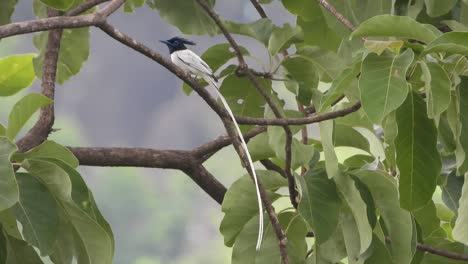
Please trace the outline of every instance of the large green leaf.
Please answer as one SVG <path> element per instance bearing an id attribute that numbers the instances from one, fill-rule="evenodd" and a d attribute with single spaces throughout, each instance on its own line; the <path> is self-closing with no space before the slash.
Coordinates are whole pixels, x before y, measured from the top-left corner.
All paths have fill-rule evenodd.
<path id="1" fill-rule="evenodd" d="M 463 187 L 461 196 L 459 202 L 458 216 L 456 220 L 454 228 L 452 234 L 454 239 L 467 245 L 468 243 L 468 183 L 467 185 L 468 179 L 468 171 L 465 175 L 465 179 Z"/>
<path id="2" fill-rule="evenodd" d="M 453 211 L 453 212 L 457 212 L 459 207 L 459 200 L 461 196 L 462 191 L 462 187 L 464 184 L 464 177 L 462 176 L 457 176 L 455 172 L 456 171 L 452 171 L 447 177 L 446 185 L 442 186 L 441 185 L 442 191 L 442 199 L 445 205 Z"/>
<path id="3" fill-rule="evenodd" d="M 253 117 L 263 117 L 265 102 L 263 98 L 249 79 L 236 76 L 237 75 L 229 75 L 223 82 L 220 88 L 221 92 L 225 98 L 234 114 Z M 258 80 L 265 89 L 271 89 L 271 81 L 258 78 Z M 241 126 L 242 131 L 245 131 L 251 128 L 251 126 Z"/>
<path id="4" fill-rule="evenodd" d="M 222 66 L 226 63 L 231 59 L 236 57 L 236 54 L 233 52 L 229 43 L 225 43 L 221 44 L 218 44 L 210 47 L 203 53 L 201 57 L 211 68 L 215 72 Z M 240 47 L 241 51 L 244 56 L 249 54 L 248 50 L 241 46 Z"/>
<path id="5" fill-rule="evenodd" d="M 74 231 L 72 227 L 66 222 L 64 214 L 62 212 L 58 226 L 58 234 L 56 242 L 54 246 L 54 252 L 50 255 L 50 259 L 51 259 L 53 263 L 60 264 L 73 264 L 73 259 L 75 255 L 75 250 Z"/>
<path id="6" fill-rule="evenodd" d="M 150 7 L 157 9 L 161 18 L 167 22 L 177 27 L 182 33 L 192 35 L 202 35 L 206 34 L 213 35 L 217 34 L 219 31 L 217 27 L 213 21 L 199 5 L 195 0 L 148 0 L 147 3 Z M 209 6 L 213 7 L 215 3 L 215 0 L 209 0 Z"/>
<path id="7" fill-rule="evenodd" d="M 424 51 L 424 54 L 430 53 L 445 52 L 449 54 L 457 54 L 468 55 L 468 43 L 467 45 L 468 37 L 468 32 L 450 32 L 444 34 L 433 41 L 428 45 Z"/>
<path id="8" fill-rule="evenodd" d="M 15 5 L 17 4 L 18 0 L 4 0 L 0 2 L 0 25 L 3 25 L 11 22 L 11 17 L 15 9 Z"/>
<path id="9" fill-rule="evenodd" d="M 308 258 L 309 262 L 306 263 L 321 264 L 340 263 L 341 260 L 347 256 L 346 248 L 342 230 L 342 225 L 340 224 L 336 230 L 335 234 L 329 239 L 324 243 L 320 245 L 316 244 L 314 246 L 314 251 L 311 257 Z"/>
<path id="10" fill-rule="evenodd" d="M 284 24 L 282 28 L 276 28 L 273 30 L 269 39 L 268 50 L 271 56 L 275 56 L 278 53 L 286 49 L 293 43 L 302 41 L 303 35 L 301 28 L 299 27 L 292 28 L 290 24 Z"/>
<path id="11" fill-rule="evenodd" d="M 415 219 L 421 231 L 418 235 L 425 241 L 435 237 L 440 237 L 444 238 L 448 235 L 443 230 L 441 226 L 440 220 L 437 215 L 437 209 L 433 201 L 429 201 L 427 205 L 413 212 L 412 212 Z"/>
<path id="12" fill-rule="evenodd" d="M 397 184 L 392 177 L 382 172 L 366 170 L 351 172 L 358 177 L 367 187 L 371 193 L 376 207 L 379 211 L 384 222 L 388 235 L 391 240 L 390 249 L 394 263 L 410 263 L 413 255 L 411 250 L 413 241 L 412 240 L 413 226 L 410 213 L 400 208 L 398 198 Z"/>
<path id="13" fill-rule="evenodd" d="M 462 175 L 468 171 L 468 77 L 464 76 L 460 76 L 461 78 L 461 83 L 459 88 L 458 103 L 459 110 L 457 124 L 459 129 L 456 134 L 457 145 L 456 148 L 456 154 L 457 174 Z"/>
<path id="14" fill-rule="evenodd" d="M 19 194 L 18 187 L 14 174 L 13 166 L 10 161 L 11 156 L 17 149 L 15 145 L 11 141 L 4 137 L 0 137 L 0 194 L 0 212 L 12 206 L 17 202 L 19 198 Z"/>
<path id="15" fill-rule="evenodd" d="M 249 23 L 244 24 L 240 23 L 237 23 L 229 21 L 225 21 L 224 24 L 228 30 L 232 34 L 236 34 L 248 36 L 257 40 L 264 44 L 267 48 L 268 46 L 269 40 L 272 32 L 275 27 L 272 23 L 270 19 L 266 18 L 263 18 L 256 21 Z"/>
<path id="16" fill-rule="evenodd" d="M 438 17 L 450 12 L 457 2 L 457 0 L 446 0 L 442 1 L 436 0 L 424 0 L 427 14 L 432 17 Z"/>
<path id="17" fill-rule="evenodd" d="M 370 257 L 365 260 L 364 264 L 373 264 L 377 263 L 382 264 L 392 264 L 395 262 L 392 262 L 392 258 L 389 251 L 383 242 L 374 234 L 372 241 L 372 246 L 371 244 L 372 253 Z"/>
<path id="18" fill-rule="evenodd" d="M 303 45 L 297 50 L 296 54 L 303 56 L 312 62 L 320 73 L 320 80 L 323 82 L 330 82 L 339 76 L 345 66 L 342 58 L 341 58 L 335 53 L 331 51 L 316 47 L 312 46 L 307 46 Z"/>
<path id="19" fill-rule="evenodd" d="M 437 131 L 432 120 L 427 117 L 425 103 L 423 99 L 418 95 L 412 92 L 408 96 L 406 100 L 403 104 L 396 112 L 396 119 L 398 126 L 398 134 L 395 139 L 396 153 L 396 161 L 400 174 L 400 182 L 399 186 L 400 198 L 400 203 L 403 208 L 410 210 L 415 210 L 426 205 L 431 199 L 436 187 L 438 177 L 441 170 L 441 162 L 439 153 L 436 147 L 437 143 Z"/>
<path id="20" fill-rule="evenodd" d="M 322 143 L 325 160 L 325 165 L 328 177 L 331 178 L 338 176 L 340 173 L 338 165 L 338 160 L 334 148 L 333 141 L 334 125 L 333 120 L 326 120 L 328 121 L 323 121 L 319 123 L 320 135 Z"/>
<path id="21" fill-rule="evenodd" d="M 423 71 L 422 79 L 425 83 L 427 110 L 428 116 L 431 118 L 435 118 L 437 117 L 448 108 L 450 101 L 450 97 L 451 81 L 449 76 L 445 70 L 437 63 L 431 62 L 427 63 L 421 63 L 422 73 Z"/>
<path id="22" fill-rule="evenodd" d="M 280 263 L 280 253 L 278 249 L 278 241 L 271 224 L 267 217 L 265 217 L 265 231 L 263 243 L 259 251 L 256 251 L 255 244 L 258 226 L 257 227 L 258 216 L 254 217 L 248 222 L 240 233 L 233 248 L 232 257 L 232 264 L 256 263 Z M 292 212 L 286 212 L 278 214 L 278 219 L 287 237 L 288 242 L 287 247 L 290 263 L 300 264 L 305 263 L 305 259 L 307 251 L 307 244 L 305 238 L 307 231 L 306 225 L 300 216 Z"/>
<path id="23" fill-rule="evenodd" d="M 15 205 L 14 210 L 18 220 L 22 224 L 24 237 L 26 241 L 38 248 L 43 256 L 49 255 L 52 251 L 58 232 L 58 216 L 56 202 L 54 198 L 49 192 L 45 186 L 39 182 L 36 178 L 31 175 L 23 173 L 17 173 L 16 178 L 18 182 L 20 194 L 19 202 Z"/>
<path id="24" fill-rule="evenodd" d="M 34 70 L 32 62 L 35 54 L 22 54 L 20 55 L 15 55 L 3 58 L 0 59 L 0 96 L 10 96 L 31 85 L 35 78 Z"/>
<path id="25" fill-rule="evenodd" d="M 360 95 L 363 108 L 370 120 L 380 125 L 385 116 L 400 106 L 406 98 L 408 91 L 408 86 L 406 80 L 406 73 L 414 57 L 413 51 L 409 49 L 400 55 L 394 56 L 388 53 L 378 55 L 373 53 L 368 55 L 363 62 L 359 83 Z"/>
<path id="26" fill-rule="evenodd" d="M 251 220 L 254 216 L 258 214 L 257 199 L 255 188 L 251 179 L 248 175 L 245 175 L 233 183 L 226 193 L 224 199 L 223 198 L 222 210 L 225 214 L 220 226 L 220 231 L 224 237 L 224 242 L 226 246 L 232 246 L 238 235 L 244 228 L 244 225 Z M 278 194 L 274 193 L 278 188 L 287 186 L 287 181 L 282 176 L 275 172 L 271 171 L 265 171 L 257 170 L 257 176 L 261 178 L 270 202 L 273 202 L 281 196 Z M 258 218 L 256 222 L 258 227 Z M 259 232 L 257 228 L 255 232 Z"/>
<path id="27" fill-rule="evenodd" d="M 69 9 L 73 4 L 75 0 L 40 0 L 46 5 L 56 9 L 65 10 Z"/>
<path id="28" fill-rule="evenodd" d="M 69 149 L 53 141 L 46 140 L 40 145 L 32 149 L 25 153 L 15 153 L 12 158 L 16 161 L 23 161 L 24 159 L 37 158 L 53 158 L 61 160 L 68 164 L 74 168 L 78 167 L 79 163 L 78 159 L 77 159 Z"/>
<path id="29" fill-rule="evenodd" d="M 328 240 L 335 232 L 339 221 L 339 214 L 342 203 L 337 191 L 335 183 L 331 180 L 327 178 L 326 172 L 322 169 L 316 169 L 307 172 L 303 177 L 296 177 L 300 181 L 301 191 L 302 189 L 301 197 L 302 197 L 298 207 L 299 214 L 303 217 L 314 232 L 314 236 L 316 239 L 316 243 L 321 244 Z"/>
<path id="30" fill-rule="evenodd" d="M 335 182 L 340 195 L 347 208 L 346 219 L 350 220 L 350 224 L 353 226 L 354 232 L 354 240 L 352 242 L 355 254 L 354 258 L 365 252 L 371 244 L 372 236 L 372 229 L 367 216 L 367 207 L 354 181 L 350 175 L 340 172 L 332 178 Z M 349 247 L 347 238 L 344 234 L 347 251 Z"/>
<path id="31" fill-rule="evenodd" d="M 71 29 L 64 29 L 62 36 L 57 68 L 57 80 L 61 85 L 71 77 L 79 73 L 84 63 L 88 58 L 89 54 L 90 36 L 90 29 L 86 26 L 85 28 Z M 34 68 L 37 76 L 41 78 L 43 71 L 43 65 L 47 42 L 48 37 L 47 32 L 43 32 L 34 37 L 34 46 L 40 51 L 40 55 L 34 59 Z"/>
<path id="32" fill-rule="evenodd" d="M 13 140 L 26 123 L 34 113 L 42 107 L 49 104 L 53 101 L 45 96 L 40 94 L 32 93 L 34 94 L 29 94 L 20 99 L 13 107 L 9 115 L 8 122 L 8 127 L 6 131 L 6 135 L 8 138 Z"/>
<path id="33" fill-rule="evenodd" d="M 351 35 L 352 38 L 365 37 L 399 37 L 418 40 L 427 43 L 431 42 L 438 36 L 436 28 L 431 25 L 425 24 L 421 24 L 410 17 L 402 16 L 384 15 L 380 15 L 371 18 L 361 23 L 357 29 Z"/>
<path id="34" fill-rule="evenodd" d="M 288 72 L 292 77 L 298 84 L 299 89 L 297 95 L 297 99 L 304 105 L 308 106 L 311 102 L 313 90 L 317 89 L 318 84 L 319 80 L 318 74 L 314 63 L 307 59 L 302 57 L 292 57 L 283 61 L 282 65 L 285 67 Z"/>
<path id="35" fill-rule="evenodd" d="M 36 252 L 33 247 L 32 247 L 26 242 L 22 240 L 17 239 L 14 237 L 6 234 L 7 244 L 8 242 L 7 249 L 7 257 L 6 264 L 14 264 L 18 263 L 25 264 L 43 264 L 43 262 Z"/>

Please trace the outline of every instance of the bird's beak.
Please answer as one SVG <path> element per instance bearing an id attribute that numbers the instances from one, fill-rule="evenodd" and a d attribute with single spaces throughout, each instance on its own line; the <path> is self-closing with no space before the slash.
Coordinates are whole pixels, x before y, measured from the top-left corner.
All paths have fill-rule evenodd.
<path id="1" fill-rule="evenodd" d="M 165 40 L 160 40 L 160 42 L 165 43 L 163 44 L 169 45 L 169 42 Z"/>

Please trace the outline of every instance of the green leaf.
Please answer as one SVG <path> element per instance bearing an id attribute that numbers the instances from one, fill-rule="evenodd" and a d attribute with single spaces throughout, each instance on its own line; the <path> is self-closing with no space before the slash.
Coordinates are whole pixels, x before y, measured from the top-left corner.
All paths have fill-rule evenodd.
<path id="1" fill-rule="evenodd" d="M 147 3 L 149 6 L 158 10 L 160 17 L 168 23 L 177 27 L 183 34 L 194 35 L 202 35 L 206 34 L 213 35 L 217 34 L 219 31 L 217 27 L 213 21 L 206 13 L 196 2 L 195 0 L 148 0 Z M 213 8 L 215 1 L 213 0 L 209 1 L 209 6 Z"/>
<path id="2" fill-rule="evenodd" d="M 43 3 L 50 7 L 61 10 L 67 10 L 73 5 L 74 1 L 75 0 L 41 0 Z"/>
<path id="3" fill-rule="evenodd" d="M 461 196 L 462 191 L 462 187 L 464 183 L 464 177 L 462 176 L 457 176 L 455 172 L 456 171 L 452 171 L 447 177 L 447 181 L 445 185 L 441 187 L 442 189 L 442 199 L 445 205 L 449 208 L 454 212 L 457 212 L 459 208 L 459 200 Z"/>
<path id="4" fill-rule="evenodd" d="M 31 175 L 23 173 L 17 173 L 16 178 L 18 182 L 20 194 L 19 202 L 15 205 L 14 210 L 18 220 L 22 224 L 24 237 L 26 241 L 38 248 L 43 256 L 49 255 L 51 253 L 58 234 L 58 217 L 56 203 L 54 198 L 49 192 L 45 186 L 39 182 L 36 178 Z"/>
<path id="5" fill-rule="evenodd" d="M 133 13 L 134 12 L 136 8 L 143 6 L 143 5 L 145 2 L 145 0 L 126 0 L 124 6 L 124 12 L 131 13 Z"/>
<path id="6" fill-rule="evenodd" d="M 15 94 L 23 89 L 27 88 L 32 84 L 35 79 L 34 69 L 33 66 L 32 61 L 35 55 L 36 54 L 23 54 L 19 55 L 15 55 L 3 58 L 0 59 L 0 96 L 9 96 Z"/>
<path id="7" fill-rule="evenodd" d="M 334 145 L 335 147 L 342 146 L 346 146 L 361 149 L 365 151 L 370 152 L 370 148 L 369 141 L 360 133 L 356 130 L 351 127 L 344 125 L 336 124 L 334 128 L 333 139 Z"/>
<path id="8" fill-rule="evenodd" d="M 78 167 L 79 163 L 78 159 L 77 159 L 69 149 L 53 141 L 46 140 L 40 145 L 32 149 L 25 153 L 16 153 L 13 155 L 13 159 L 20 162 L 25 159 L 38 158 L 53 158 L 61 160 L 68 164 L 74 168 Z"/>
<path id="9" fill-rule="evenodd" d="M 387 53 L 382 55 L 370 54 L 365 58 L 362 66 L 361 75 L 359 81 L 359 87 L 362 106 L 367 115 L 371 121 L 377 124 L 381 123 L 385 116 L 400 106 L 404 101 L 407 96 L 408 90 L 406 79 L 406 73 L 414 57 L 413 51 L 409 49 L 400 55 L 394 56 Z"/>
<path id="10" fill-rule="evenodd" d="M 301 190 L 302 190 L 301 197 L 302 197 L 298 207 L 299 214 L 303 217 L 314 232 L 314 236 L 316 239 L 316 243 L 321 244 L 328 240 L 335 232 L 338 225 L 339 218 L 339 214 L 342 203 L 337 191 L 335 183 L 331 180 L 327 178 L 326 172 L 322 169 L 316 169 L 307 172 L 303 177 L 297 177 L 296 179 L 300 182 Z"/>
<path id="11" fill-rule="evenodd" d="M 4 25 L 7 24 L 11 22 L 11 17 L 15 9 L 15 5 L 17 4 L 18 0 L 4 0 L 0 2 L 0 25 Z"/>
<path id="12" fill-rule="evenodd" d="M 61 215 L 60 221 L 58 225 L 58 234 L 54 248 L 54 252 L 49 256 L 53 263 L 62 264 L 72 264 L 74 256 L 75 250 L 74 231 L 72 227 L 66 222 L 63 212 Z"/>
<path id="13" fill-rule="evenodd" d="M 71 200 L 71 192 L 72 188 L 70 179 L 67 173 L 61 168 L 55 164 L 49 161 L 43 160 L 39 158 L 33 159 L 27 159 L 22 162 L 22 166 L 31 174 L 39 179 L 49 190 L 53 195 L 58 197 L 63 200 Z"/>
<path id="14" fill-rule="evenodd" d="M 457 143 L 456 150 L 456 156 L 457 174 L 462 175 L 468 171 L 468 77 L 464 76 L 460 76 L 461 78 L 461 83 L 458 89 L 459 93 L 458 98 L 458 102 L 459 110 L 457 124 L 459 129 L 456 134 L 456 139 Z"/>
<path id="15" fill-rule="evenodd" d="M 269 40 L 273 30 L 276 27 L 272 23 L 270 19 L 266 18 L 262 18 L 253 22 L 244 24 L 240 23 L 237 23 L 229 21 L 224 21 L 224 25 L 231 34 L 237 34 L 247 36 L 255 39 L 259 41 L 264 44 L 264 46 L 268 47 Z"/>
<path id="16" fill-rule="evenodd" d="M 244 175 L 232 184 L 225 195 L 222 206 L 222 210 L 225 214 L 220 226 L 220 231 L 223 235 L 225 245 L 231 247 L 239 234 L 243 229 L 247 222 L 252 221 L 253 216 L 258 215 L 257 198 L 255 188 L 251 179 L 248 175 Z M 282 196 L 273 192 L 279 188 L 287 185 L 287 181 L 282 176 L 275 172 L 271 171 L 267 171 L 257 170 L 257 176 L 261 178 L 270 202 L 273 202 Z M 255 222 L 258 229 L 258 218 Z M 267 230 L 266 225 L 264 230 Z"/>
<path id="17" fill-rule="evenodd" d="M 39 94 L 32 93 L 34 94 L 29 94 L 20 99 L 13 107 L 9 115 L 8 122 L 8 127 L 6 131 L 6 135 L 8 138 L 13 140 L 26 123 L 34 113 L 42 107 L 49 104 L 53 101 L 46 96 Z"/>
<path id="18" fill-rule="evenodd" d="M 467 185 L 468 179 L 468 173 L 466 173 L 465 176 L 465 182 L 463 186 L 462 193 L 459 202 L 460 205 L 458 210 L 458 214 L 452 234 L 454 239 L 465 244 L 466 246 L 468 243 L 468 183 Z"/>
<path id="19" fill-rule="evenodd" d="M 432 62 L 427 63 L 421 62 L 421 66 L 423 74 L 422 79 L 425 83 L 426 97 L 427 107 L 427 111 L 429 118 L 435 118 L 439 119 L 440 114 L 444 112 L 448 107 L 450 103 L 450 97 L 451 81 L 449 76 L 445 70 L 438 63 Z"/>
<path id="20" fill-rule="evenodd" d="M 225 78 L 220 88 L 220 90 L 231 108 L 232 112 L 237 115 L 255 117 L 263 117 L 265 102 L 263 98 L 249 79 L 236 76 L 237 75 L 230 75 Z M 264 88 L 268 89 L 268 92 L 271 88 L 271 81 L 263 79 L 257 78 Z M 240 130 L 245 131 L 251 128 L 251 126 L 246 126 L 242 125 Z"/>
<path id="21" fill-rule="evenodd" d="M 390 250 L 394 263 L 410 263 L 413 256 L 413 254 L 411 250 L 413 241 L 412 240 L 413 226 L 410 213 L 400 208 L 398 199 L 399 195 L 397 189 L 397 184 L 394 178 L 380 171 L 359 170 L 352 173 L 358 177 L 367 187 L 373 198 L 375 206 L 379 211 L 383 220 L 391 242 Z"/>
<path id="22" fill-rule="evenodd" d="M 297 25 L 301 27 L 303 31 L 304 37 L 304 44 L 313 46 L 317 46 L 323 49 L 326 49 L 332 51 L 336 51 L 339 47 L 343 36 L 341 36 L 329 28 L 324 18 L 320 9 L 316 10 L 317 15 L 314 19 L 310 20 L 306 20 L 301 17 L 297 17 Z"/>
<path id="23" fill-rule="evenodd" d="M 348 220 L 352 220 L 353 227 L 356 239 L 352 242 L 354 248 L 355 246 L 357 254 L 362 254 L 368 249 L 371 244 L 372 236 L 372 228 L 369 223 L 367 216 L 367 207 L 353 179 L 347 174 L 339 172 L 333 179 L 335 182 L 341 198 L 346 205 L 350 213 L 346 218 Z M 348 250 L 347 236 L 344 234 L 346 246 Z"/>
<path id="24" fill-rule="evenodd" d="M 441 162 L 439 153 L 436 147 L 437 143 L 437 131 L 433 122 L 427 117 L 425 105 L 424 101 L 416 93 L 410 93 L 404 103 L 396 112 L 396 119 L 398 126 L 398 134 L 395 140 L 396 152 L 396 161 L 400 174 L 400 182 L 399 187 L 401 207 L 410 210 L 415 210 L 426 205 L 431 199 L 437 184 L 437 179 L 441 170 Z"/>
<path id="25" fill-rule="evenodd" d="M 355 31 L 351 34 L 351 38 L 370 37 L 399 37 L 418 40 L 427 43 L 433 41 L 437 36 L 437 29 L 431 25 L 425 24 L 421 24 L 410 17 L 402 16 L 384 15 L 380 15 L 371 18 L 361 23 Z"/>
<path id="26" fill-rule="evenodd" d="M 222 66 L 226 63 L 231 59 L 236 57 L 236 54 L 232 50 L 231 46 L 227 42 L 222 44 L 218 44 L 210 47 L 203 53 L 201 57 L 211 68 L 215 72 Z M 241 51 L 244 56 L 249 55 L 248 50 L 241 46 L 240 47 Z"/>
<path id="27" fill-rule="evenodd" d="M 390 51 L 395 54 L 399 54 L 400 51 L 404 44 L 404 42 L 400 40 L 398 41 L 385 41 L 369 40 L 365 39 L 364 45 L 368 50 L 377 54 L 380 55 L 386 50 L 388 49 Z"/>
<path id="28" fill-rule="evenodd" d="M 320 133 L 323 148 L 325 159 L 325 164 L 328 177 L 331 178 L 338 176 L 340 173 L 338 165 L 338 160 L 334 148 L 333 141 L 334 125 L 333 120 L 326 120 L 328 121 L 323 121 L 319 123 Z"/>
<path id="29" fill-rule="evenodd" d="M 413 215 L 420 228 L 423 231 L 418 235 L 422 237 L 423 241 L 426 241 L 431 238 L 436 237 L 440 237 L 445 238 L 446 236 L 445 232 L 442 230 L 440 220 L 437 216 L 437 210 L 435 205 L 433 201 L 430 201 L 427 205 L 413 212 Z"/>
<path id="30" fill-rule="evenodd" d="M 340 224 L 336 230 L 335 234 L 329 239 L 324 243 L 320 245 L 316 244 L 314 246 L 314 251 L 312 255 L 309 260 L 313 262 L 307 262 L 316 264 L 321 263 L 340 263 L 340 261 L 347 256 L 346 248 L 342 230 L 342 225 Z"/>
<path id="31" fill-rule="evenodd" d="M 449 54 L 457 54 L 468 55 L 468 43 L 467 45 L 468 37 L 468 32 L 450 32 L 442 35 L 430 43 L 426 48 L 423 53 L 424 54 L 432 53 L 445 52 Z"/>
<path id="32" fill-rule="evenodd" d="M 383 264 L 392 264 L 392 258 L 389 251 L 383 242 L 374 234 L 373 236 L 371 248 L 372 252 L 371 256 L 365 260 L 364 264 L 372 264 L 376 263 Z"/>
<path id="33" fill-rule="evenodd" d="M 278 53 L 282 51 L 287 49 L 291 44 L 302 41 L 303 35 L 301 28 L 299 27 L 292 28 L 290 24 L 284 24 L 282 28 L 275 28 L 272 32 L 268 44 L 268 50 L 271 56 L 275 56 Z"/>
<path id="34" fill-rule="evenodd" d="M 259 251 L 256 251 L 255 244 L 258 226 L 258 215 L 249 221 L 239 235 L 234 246 L 232 254 L 232 264 L 257 263 L 279 263 L 280 259 L 280 253 L 278 249 L 278 241 L 270 222 L 266 216 L 265 223 L 265 231 L 263 243 Z M 307 231 L 306 225 L 300 216 L 292 212 L 286 212 L 278 214 L 278 219 L 286 235 L 288 242 L 287 247 L 290 263 L 296 263 L 298 264 L 305 263 L 305 259 L 307 251 L 307 244 L 305 238 Z"/>
<path id="35" fill-rule="evenodd" d="M 7 242 L 7 257 L 6 264 L 14 264 L 18 263 L 25 264 L 43 264 L 41 259 L 33 248 L 29 244 L 22 240 L 17 239 L 14 237 L 6 234 Z"/>
<path id="36" fill-rule="evenodd" d="M 274 151 L 270 146 L 268 140 L 269 138 L 267 133 L 263 133 L 263 134 L 257 136 L 249 140 L 248 144 L 247 144 L 251 157 L 254 162 L 259 160 L 266 159 L 276 156 Z"/>
<path id="37" fill-rule="evenodd" d="M 283 66 L 297 83 L 298 83 L 299 89 L 297 96 L 299 102 L 306 106 L 310 105 L 312 97 L 313 90 L 316 90 L 319 82 L 319 78 L 314 63 L 307 59 L 302 57 L 291 57 L 284 60 L 282 64 Z"/>
<path id="38" fill-rule="evenodd" d="M 335 53 L 331 51 L 316 47 L 310 46 L 302 46 L 297 50 L 296 54 L 304 57 L 311 61 L 316 67 L 316 68 L 320 73 L 320 80 L 323 82 L 330 82 L 338 77 L 340 73 L 341 73 L 345 66 L 344 61 Z"/>
<path id="39" fill-rule="evenodd" d="M 6 135 L 6 129 L 0 122 L 0 136 L 2 136 L 2 137 Z"/>
<path id="40" fill-rule="evenodd" d="M 19 199 L 19 195 L 18 186 L 15 178 L 14 173 L 13 167 L 10 161 L 11 155 L 18 149 L 11 141 L 4 137 L 0 137 L 0 176 L 1 174 L 0 183 L 0 212 L 14 205 Z"/>
<path id="41" fill-rule="evenodd" d="M 58 83 L 63 84 L 71 77 L 79 73 L 84 63 L 88 59 L 89 53 L 90 28 L 86 27 L 85 28 L 69 29 L 64 29 L 62 36 L 57 68 L 57 79 Z M 34 59 L 34 68 L 37 76 L 41 78 L 43 71 L 43 65 L 48 36 L 46 31 L 42 33 L 34 36 L 34 46 L 40 51 L 40 55 Z"/>
<path id="42" fill-rule="evenodd" d="M 443 1 L 433 0 L 424 0 L 427 14 L 432 17 L 437 17 L 441 16 L 450 12 L 457 2 L 457 0 L 447 0 Z"/>
<path id="43" fill-rule="evenodd" d="M 331 106 L 332 103 L 336 101 L 351 84 L 351 83 L 356 81 L 356 77 L 360 70 L 358 67 L 345 69 L 338 77 L 336 77 L 333 81 L 328 91 L 321 99 L 319 110 L 319 113 L 327 107 Z"/>

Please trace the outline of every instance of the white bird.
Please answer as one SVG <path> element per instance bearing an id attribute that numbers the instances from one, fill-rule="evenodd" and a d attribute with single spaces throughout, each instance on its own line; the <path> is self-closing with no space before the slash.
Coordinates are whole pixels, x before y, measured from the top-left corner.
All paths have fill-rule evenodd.
<path id="1" fill-rule="evenodd" d="M 168 46 L 171 55 L 171 59 L 174 64 L 186 72 L 192 75 L 195 75 L 204 79 L 209 85 L 213 86 L 218 95 L 231 118 L 234 124 L 243 148 L 246 154 L 253 176 L 256 190 L 259 212 L 259 230 L 256 248 L 257 252 L 260 248 L 263 236 L 263 211 L 258 182 L 258 179 L 254 168 L 252 159 L 248 150 L 247 146 L 238 124 L 235 119 L 234 115 L 226 100 L 220 92 L 217 84 L 218 80 L 207 63 L 202 60 L 199 56 L 187 48 L 184 44 L 195 45 L 195 43 L 186 39 L 178 37 L 175 37 L 168 40 L 160 40 Z"/>

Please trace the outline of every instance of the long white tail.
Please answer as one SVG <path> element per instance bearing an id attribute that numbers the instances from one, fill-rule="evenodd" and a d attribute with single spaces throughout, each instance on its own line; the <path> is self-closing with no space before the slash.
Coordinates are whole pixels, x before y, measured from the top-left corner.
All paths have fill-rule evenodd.
<path id="1" fill-rule="evenodd" d="M 253 174 L 254 182 L 258 201 L 259 215 L 259 230 L 256 248 L 257 252 L 259 250 L 262 242 L 263 236 L 263 210 L 257 176 L 254 167 L 253 162 L 248 149 L 242 133 L 232 111 L 224 97 L 220 92 L 218 88 L 217 83 L 212 78 L 208 76 L 204 76 L 205 81 L 212 85 L 215 89 L 224 106 L 229 114 L 233 122 L 236 129 L 241 142 L 241 144 L 247 156 L 248 162 L 249 162 L 249 166 Z"/>

